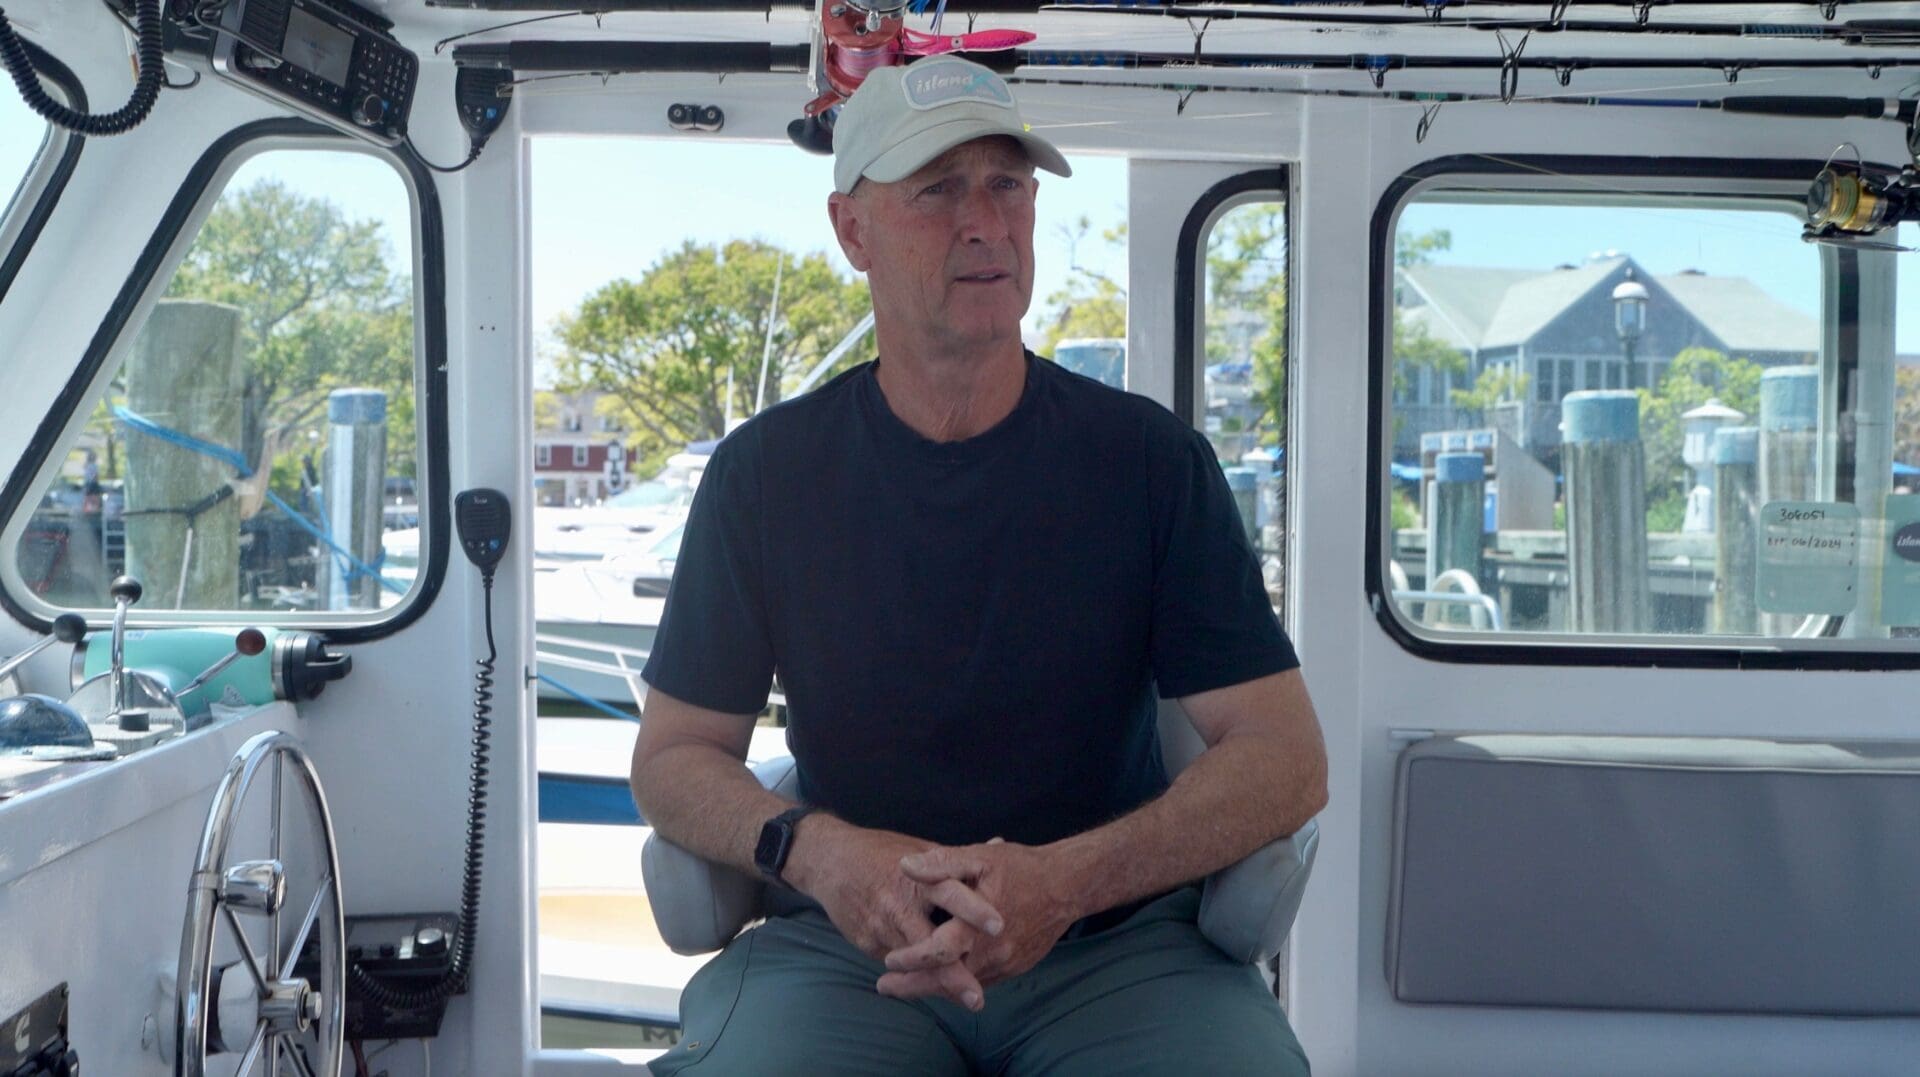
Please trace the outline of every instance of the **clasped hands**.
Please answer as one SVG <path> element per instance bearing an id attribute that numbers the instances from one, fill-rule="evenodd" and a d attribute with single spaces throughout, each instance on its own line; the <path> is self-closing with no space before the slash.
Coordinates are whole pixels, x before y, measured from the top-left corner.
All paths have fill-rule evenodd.
<path id="1" fill-rule="evenodd" d="M 1000 841 L 961 847 L 939 846 L 896 833 L 850 828 L 838 836 L 838 848 L 814 895 L 847 940 L 888 967 L 875 986 L 881 994 L 899 998 L 944 997 L 974 1012 L 984 1007 L 984 989 L 1034 967 L 1080 914 L 1074 907 L 1071 887 L 1040 848 Z M 936 924 L 936 909 L 947 916 Z"/>

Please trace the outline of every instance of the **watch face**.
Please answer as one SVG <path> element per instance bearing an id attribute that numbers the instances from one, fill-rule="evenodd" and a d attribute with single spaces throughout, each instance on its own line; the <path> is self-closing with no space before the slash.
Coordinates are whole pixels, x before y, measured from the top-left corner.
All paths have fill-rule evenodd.
<path id="1" fill-rule="evenodd" d="M 776 818 L 763 825 L 754 854 L 754 863 L 761 872 L 771 878 L 778 878 L 784 865 L 791 842 L 792 826 L 783 819 Z"/>

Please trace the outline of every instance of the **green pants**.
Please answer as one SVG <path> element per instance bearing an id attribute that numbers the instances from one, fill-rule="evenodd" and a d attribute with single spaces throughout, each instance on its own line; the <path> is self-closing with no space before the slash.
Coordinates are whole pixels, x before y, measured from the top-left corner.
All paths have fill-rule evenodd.
<path id="1" fill-rule="evenodd" d="M 1059 943 L 1033 970 L 988 989 L 984 1010 L 976 1015 L 944 1000 L 900 1000 L 878 995 L 873 986 L 885 967 L 847 943 L 821 911 L 811 909 L 775 918 L 741 935 L 696 974 L 681 997 L 681 1044 L 651 1066 L 656 1077 L 683 1074 L 717 1077 L 974 1077 L 1195 1077 L 1268 1077 L 1309 1073 L 1304 1054 L 1257 968 L 1234 962 L 1209 943 L 1195 926 L 1199 892 L 1188 888 L 1159 899 L 1113 929 Z"/>

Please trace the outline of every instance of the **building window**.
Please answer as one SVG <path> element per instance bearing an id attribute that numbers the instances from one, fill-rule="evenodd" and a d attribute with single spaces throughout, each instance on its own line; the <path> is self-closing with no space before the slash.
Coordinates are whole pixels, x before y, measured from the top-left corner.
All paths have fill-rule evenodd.
<path id="1" fill-rule="evenodd" d="M 574 445 L 572 449 L 572 463 L 575 468 L 587 467 L 589 459 L 589 448 L 584 445 Z"/>
<path id="2" fill-rule="evenodd" d="M 545 468 L 551 467 L 552 461 L 552 453 L 551 446 L 547 444 L 541 444 L 536 447 L 536 467 Z"/>

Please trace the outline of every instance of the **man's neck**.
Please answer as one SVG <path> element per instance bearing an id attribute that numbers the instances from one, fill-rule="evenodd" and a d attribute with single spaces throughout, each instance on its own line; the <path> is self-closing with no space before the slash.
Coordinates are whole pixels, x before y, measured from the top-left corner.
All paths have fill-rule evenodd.
<path id="1" fill-rule="evenodd" d="M 1025 387 L 1026 365 L 1024 349 L 1017 339 L 964 355 L 923 355 L 906 348 L 890 349 L 884 341 L 880 342 L 881 361 L 875 374 L 887 406 L 906 426 L 933 442 L 955 442 L 983 434 L 1008 416 L 1018 404 Z"/>

